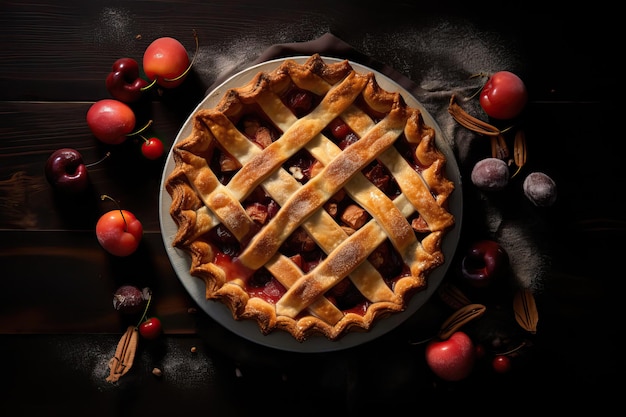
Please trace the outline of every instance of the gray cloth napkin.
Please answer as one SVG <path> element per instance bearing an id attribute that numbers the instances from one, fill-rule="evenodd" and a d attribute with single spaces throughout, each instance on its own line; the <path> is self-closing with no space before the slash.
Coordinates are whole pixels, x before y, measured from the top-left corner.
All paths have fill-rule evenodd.
<path id="1" fill-rule="evenodd" d="M 249 66 L 277 58 L 318 53 L 323 56 L 345 59 L 367 66 L 389 77 L 411 93 L 427 110 L 437 122 L 454 153 L 462 176 L 462 188 L 464 204 L 463 231 L 456 255 L 463 254 L 465 248 L 471 241 L 485 238 L 497 240 L 505 249 L 509 256 L 514 277 L 520 284 L 537 292 L 541 290 L 550 265 L 549 246 L 549 229 L 542 212 L 527 201 L 522 193 L 519 179 L 504 192 L 486 194 L 476 189 L 469 181 L 471 170 L 476 162 L 490 155 L 488 139 L 477 135 L 458 125 L 446 111 L 452 94 L 462 97 L 468 97 L 478 90 L 484 81 L 479 78 L 460 80 L 455 69 L 441 72 L 441 79 L 429 80 L 426 87 L 419 86 L 395 69 L 366 55 L 331 33 L 326 33 L 318 38 L 307 42 L 275 44 L 266 49 Z M 467 100 L 461 105 L 471 114 L 480 114 L 481 109 L 478 100 Z M 218 77 L 206 93 L 211 91 L 237 72 L 233 70 Z"/>

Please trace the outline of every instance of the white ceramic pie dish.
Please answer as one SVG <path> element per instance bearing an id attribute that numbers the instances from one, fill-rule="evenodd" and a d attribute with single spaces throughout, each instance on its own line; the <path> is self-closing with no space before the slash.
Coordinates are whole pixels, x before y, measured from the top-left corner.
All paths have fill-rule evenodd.
<path id="1" fill-rule="evenodd" d="M 381 73 L 370 68 L 354 62 L 349 62 L 355 70 L 362 73 L 373 72 L 380 86 L 386 90 L 400 92 L 409 106 L 421 109 L 426 123 L 435 129 L 437 146 L 447 159 L 446 168 L 446 176 L 455 183 L 455 189 L 449 199 L 449 209 L 456 219 L 455 226 L 447 232 L 443 239 L 442 248 L 446 262 L 432 271 L 428 276 L 428 284 L 425 289 L 413 295 L 405 311 L 397 313 L 375 322 L 369 331 L 348 333 L 337 340 L 331 341 L 322 336 L 310 338 L 303 342 L 297 342 L 290 333 L 278 330 L 266 335 L 262 334 L 257 323 L 252 320 L 235 321 L 227 306 L 218 301 L 205 299 L 205 282 L 189 274 L 190 258 L 188 254 L 172 246 L 173 238 L 178 230 L 169 213 L 171 198 L 164 186 L 166 179 L 174 169 L 174 164 L 171 149 L 167 157 L 161 180 L 159 200 L 159 214 L 161 231 L 165 247 L 173 268 L 184 287 L 201 309 L 213 319 L 229 330 L 241 337 L 258 344 L 277 349 L 296 352 L 325 352 L 346 349 L 371 341 L 391 331 L 418 311 L 432 295 L 443 279 L 455 252 L 460 235 L 463 208 L 462 203 L 461 176 L 453 152 L 446 141 L 438 124 L 415 97 L 393 80 Z M 252 66 L 232 76 L 212 91 L 202 100 L 183 125 L 176 138 L 175 143 L 190 135 L 192 115 L 200 109 L 214 107 L 228 89 L 244 85 L 260 71 L 270 72 L 281 64 L 286 58 L 281 58 Z M 289 57 L 302 64 L 311 56 Z M 327 63 L 342 61 L 335 58 L 322 57 Z"/>

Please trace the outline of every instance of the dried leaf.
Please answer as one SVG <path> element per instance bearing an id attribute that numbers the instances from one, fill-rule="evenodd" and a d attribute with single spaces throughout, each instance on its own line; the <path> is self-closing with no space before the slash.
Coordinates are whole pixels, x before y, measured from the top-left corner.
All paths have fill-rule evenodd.
<path id="1" fill-rule="evenodd" d="M 517 291 L 514 297 L 513 306 L 517 323 L 524 329 L 532 334 L 536 334 L 538 319 L 538 313 L 534 297 L 531 290 L 523 288 Z"/>
<path id="2" fill-rule="evenodd" d="M 487 136 L 497 136 L 501 133 L 499 129 L 494 126 L 479 119 L 473 116 L 468 113 L 456 103 L 454 94 L 452 95 L 448 109 L 449 114 L 462 126 L 476 133 Z"/>
<path id="3" fill-rule="evenodd" d="M 138 329 L 134 326 L 129 326 L 118 343 L 114 357 L 109 362 L 110 374 L 105 380 L 112 383 L 116 382 L 125 374 L 129 371 L 133 364 L 138 342 Z"/>
<path id="4" fill-rule="evenodd" d="M 450 336 L 464 325 L 473 320 L 483 315 L 487 308 L 481 304 L 469 304 L 459 309 L 448 318 L 442 325 L 438 335 L 439 339 L 445 340 L 449 338 Z"/>

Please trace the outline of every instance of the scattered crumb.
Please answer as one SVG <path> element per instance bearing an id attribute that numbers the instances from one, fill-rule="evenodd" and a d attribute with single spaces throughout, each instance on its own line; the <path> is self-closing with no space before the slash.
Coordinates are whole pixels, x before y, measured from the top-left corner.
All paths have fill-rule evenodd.
<path id="1" fill-rule="evenodd" d="M 197 351 L 197 348 L 194 346 L 191 347 L 191 352 L 194 353 Z"/>
<path id="2" fill-rule="evenodd" d="M 189 307 L 191 308 L 188 308 L 187 313 L 189 314 L 193 314 L 197 313 L 197 309 L 193 307 Z"/>
<path id="3" fill-rule="evenodd" d="M 142 39 L 142 35 L 141 34 L 137 34 L 135 37 L 136 40 L 138 40 Z"/>
<path id="4" fill-rule="evenodd" d="M 235 374 L 237 378 L 241 378 L 243 375 L 240 369 L 238 367 L 236 368 L 235 369 Z"/>
<path id="5" fill-rule="evenodd" d="M 154 369 L 153 367 L 152 374 L 158 377 L 162 376 L 162 371 L 158 368 L 155 367 Z"/>

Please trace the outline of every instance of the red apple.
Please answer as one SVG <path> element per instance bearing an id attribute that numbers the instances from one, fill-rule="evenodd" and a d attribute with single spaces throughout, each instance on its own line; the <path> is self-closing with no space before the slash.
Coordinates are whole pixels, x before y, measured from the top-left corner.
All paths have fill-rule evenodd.
<path id="1" fill-rule="evenodd" d="M 107 144 L 120 144 L 125 141 L 127 136 L 135 129 L 136 119 L 134 112 L 128 105 L 118 100 L 112 99 L 103 99 L 94 103 L 87 112 L 86 120 L 88 125 L 95 137 Z"/>
<path id="2" fill-rule="evenodd" d="M 426 361 L 431 370 L 440 378 L 446 381 L 459 381 L 467 377 L 472 372 L 476 358 L 475 348 L 472 340 L 467 334 L 461 331 L 456 331 L 447 340 L 437 339 L 433 339 L 427 344 L 425 353 Z"/>
<path id="3" fill-rule="evenodd" d="M 504 276 L 507 270 L 509 262 L 509 258 L 507 253 L 498 242 L 491 240 L 480 240 L 471 244 L 462 260 L 461 267 L 461 275 L 464 281 L 474 288 L 483 288 L 487 287 Z"/>
<path id="4" fill-rule="evenodd" d="M 101 246 L 107 251 L 115 256 L 124 257 L 129 255 L 136 251 L 142 238 L 143 230 L 141 222 L 130 212 L 126 210 L 116 209 L 103 214 L 98 221 L 96 225 L 96 232 L 97 238 Z"/>
<path id="5" fill-rule="evenodd" d="M 44 169 L 45 175 L 49 183 L 57 189 L 64 192 L 71 193 L 77 193 L 86 189 L 89 183 L 87 167 L 83 161 L 83 156 L 75 149 L 67 148 L 63 148 L 57 150 L 50 155 L 46 162 Z"/>
<path id="6" fill-rule="evenodd" d="M 184 80 L 190 66 L 190 62 L 188 54 L 184 46 L 177 40 L 170 37 L 162 37 L 153 41 L 146 49 L 143 56 L 143 68 L 146 75 L 150 80 L 155 80 L 161 86 L 167 88 L 173 88 L 179 86 Z"/>
<path id="7" fill-rule="evenodd" d="M 148 87 L 148 82 L 139 77 L 139 66 L 136 60 L 129 58 L 120 58 L 113 63 L 112 70 L 108 75 L 105 82 L 106 87 L 110 94 L 116 99 L 126 103 L 138 101 L 141 97 L 142 93 L 142 88 Z"/>

